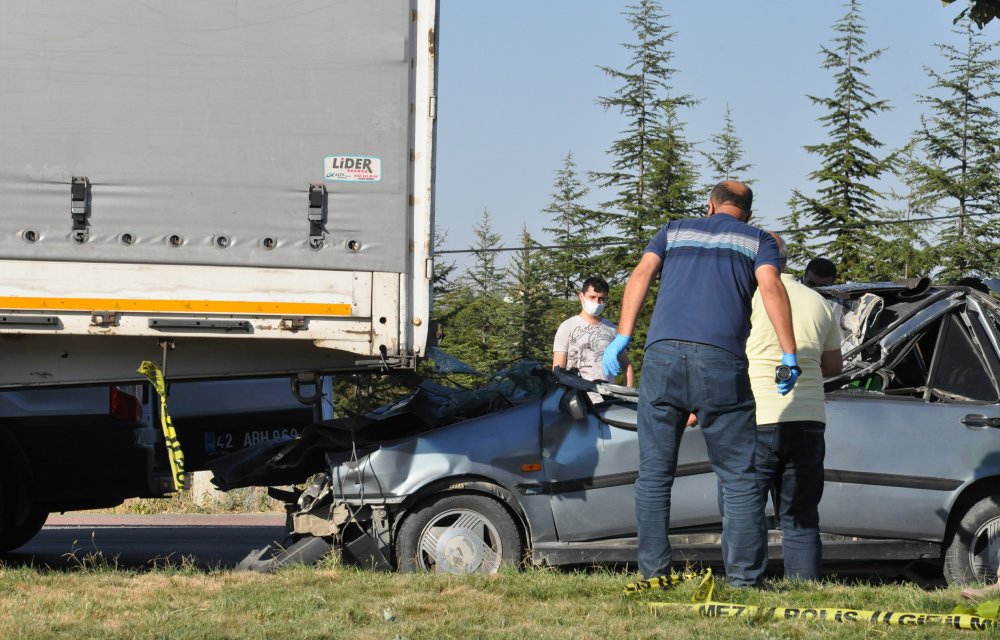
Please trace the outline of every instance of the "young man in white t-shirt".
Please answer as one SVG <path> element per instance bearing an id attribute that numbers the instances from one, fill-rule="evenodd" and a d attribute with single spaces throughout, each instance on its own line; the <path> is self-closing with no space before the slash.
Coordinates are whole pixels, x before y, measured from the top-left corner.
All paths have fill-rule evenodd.
<path id="1" fill-rule="evenodd" d="M 599 277 L 593 276 L 584 281 L 579 296 L 582 309 L 580 313 L 564 321 L 556 332 L 553 349 L 553 368 L 578 369 L 581 377 L 588 380 L 600 380 L 614 382 L 606 377 L 603 370 L 602 360 L 605 349 L 617 334 L 617 326 L 601 317 L 607 303 L 609 286 L 606 281 Z M 627 386 L 633 386 L 634 369 L 624 351 L 618 356 Z"/>

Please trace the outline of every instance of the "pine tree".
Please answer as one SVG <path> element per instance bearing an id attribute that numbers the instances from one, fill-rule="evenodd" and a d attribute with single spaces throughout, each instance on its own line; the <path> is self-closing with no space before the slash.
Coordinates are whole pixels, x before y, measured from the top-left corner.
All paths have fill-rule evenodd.
<path id="1" fill-rule="evenodd" d="M 993 247 L 998 237 L 997 220 L 983 215 L 995 213 L 1000 203 L 1000 118 L 995 110 L 1000 79 L 1000 63 L 990 55 L 996 43 L 986 42 L 968 18 L 954 33 L 964 39 L 965 46 L 961 48 L 946 44 L 936 44 L 947 64 L 947 71 L 940 72 L 924 67 L 932 81 L 933 94 L 920 96 L 920 101 L 929 106 L 929 114 L 922 117 L 915 139 L 926 160 L 913 163 L 917 192 L 926 203 L 939 206 L 940 212 L 955 217 L 938 228 L 936 254 L 941 271 L 934 276 L 947 281 L 954 281 L 966 275 L 993 275 L 999 266 Z"/>
<path id="2" fill-rule="evenodd" d="M 676 116 L 681 108 L 693 106 L 698 102 L 689 95 L 675 95 L 669 81 L 677 71 L 669 66 L 673 54 L 668 48 L 675 35 L 663 22 L 664 17 L 656 0 L 640 0 L 638 5 L 627 5 L 625 13 L 636 36 L 636 42 L 622 44 L 632 54 L 631 61 L 624 70 L 600 67 L 606 74 L 622 84 L 612 96 L 600 97 L 597 102 L 607 110 L 616 109 L 626 118 L 626 125 L 622 138 L 612 143 L 609 153 L 613 159 L 610 172 L 593 172 L 592 176 L 603 187 L 617 189 L 617 197 L 602 205 L 617 212 L 616 224 L 621 232 L 617 240 L 635 241 L 624 248 L 615 247 L 608 251 L 608 270 L 615 269 L 615 273 L 606 273 L 610 281 L 620 280 L 637 260 L 646 240 L 654 233 L 664 217 L 684 217 L 687 211 L 663 211 L 658 208 L 650 175 L 659 171 L 665 174 L 667 170 L 656 168 L 666 151 L 657 144 L 672 129 L 676 137 L 682 138 L 681 124 Z M 655 188 L 664 188 L 663 180 L 659 180 Z"/>
<path id="3" fill-rule="evenodd" d="M 692 159 L 695 152 L 694 146 L 684 137 L 683 126 L 679 121 L 671 105 L 666 105 L 667 114 L 661 134 L 651 142 L 651 162 L 647 180 L 649 209 L 650 235 L 672 219 L 695 216 L 704 214 L 707 191 L 699 186 L 699 171 Z M 635 248 L 642 251 L 644 244 Z"/>
<path id="4" fill-rule="evenodd" d="M 596 256 L 597 250 L 595 246 L 603 234 L 603 215 L 583 206 L 580 201 L 588 195 L 589 189 L 582 183 L 576 170 L 576 165 L 571 152 L 565 157 L 562 168 L 557 171 L 550 203 L 542 211 L 551 216 L 551 226 L 542 227 L 544 231 L 550 233 L 557 248 L 548 250 L 545 259 L 545 266 L 550 289 L 560 300 L 576 302 L 578 289 L 583 280 L 598 273 L 600 266 Z"/>
<path id="5" fill-rule="evenodd" d="M 873 248 L 874 254 L 871 263 L 876 266 L 871 276 L 873 280 L 886 281 L 929 275 L 933 264 L 934 257 L 924 236 L 930 225 L 920 220 L 932 214 L 934 205 L 920 194 L 918 179 L 916 175 L 917 162 L 914 155 L 914 144 L 910 143 L 898 153 L 897 177 L 905 189 L 900 193 L 892 191 L 893 198 L 904 203 L 904 208 L 900 210 L 887 210 L 883 216 L 883 223 L 877 231 L 878 241 Z"/>
<path id="6" fill-rule="evenodd" d="M 551 298 L 548 293 L 545 281 L 545 268 L 543 255 L 525 227 L 522 231 L 521 240 L 521 249 L 513 256 L 508 272 L 510 297 L 512 307 L 514 342 L 516 357 L 536 360 L 544 363 L 551 360 L 553 335 L 558 326 L 549 312 Z"/>
<path id="7" fill-rule="evenodd" d="M 976 24 L 981 31 L 986 24 L 996 18 L 1000 17 L 1000 0 L 969 0 L 967 7 L 962 10 L 954 20 L 955 25 L 959 23 L 963 20 L 968 19 Z M 942 0 L 943 4 L 947 5 L 952 3 L 956 0 Z"/>
<path id="8" fill-rule="evenodd" d="M 507 299 L 508 289 L 504 271 L 496 264 L 497 250 L 501 244 L 501 236 L 493 231 L 488 210 L 484 210 L 481 218 L 474 228 L 475 244 L 472 248 L 474 259 L 454 286 L 441 301 L 441 315 L 447 318 L 441 347 L 451 355 L 456 357 L 483 373 L 490 373 L 518 356 L 513 329 L 512 306 Z"/>
<path id="9" fill-rule="evenodd" d="M 790 213 L 780 219 L 784 227 L 779 232 L 786 245 L 788 271 L 797 275 L 801 275 L 808 261 L 816 256 L 809 248 L 808 231 L 804 230 L 804 226 L 801 219 L 802 215 L 797 207 L 799 203 L 795 195 L 788 202 Z"/>
<path id="10" fill-rule="evenodd" d="M 808 96 L 813 104 L 824 107 L 828 112 L 819 119 L 828 132 L 829 141 L 804 147 L 808 152 L 821 157 L 821 167 L 809 175 L 818 185 L 816 196 L 807 196 L 796 190 L 790 203 L 795 214 L 782 219 L 789 227 L 793 221 L 805 223 L 808 245 L 803 252 L 819 253 L 837 263 L 839 271 L 845 279 L 869 279 L 871 247 L 877 242 L 876 232 L 868 224 L 880 220 L 882 195 L 874 185 L 894 164 L 894 156 L 879 157 L 875 154 L 882 145 L 865 127 L 865 121 L 891 109 L 887 101 L 878 99 L 865 79 L 868 74 L 863 66 L 880 57 L 884 50 L 865 51 L 865 29 L 857 0 L 849 0 L 847 14 L 834 25 L 834 48 L 822 47 L 824 58 L 823 68 L 834 71 L 835 89 L 831 97 Z"/>
<path id="11" fill-rule="evenodd" d="M 501 247 L 502 236 L 492 229 L 491 216 L 488 209 L 484 209 L 480 220 L 473 228 L 475 239 L 475 246 L 471 248 L 474 255 L 474 264 L 465 271 L 464 277 L 469 281 L 473 293 L 478 296 L 484 296 L 497 291 L 497 287 L 502 281 L 502 271 L 496 264 L 497 256 L 496 249 Z"/>
<path id="12" fill-rule="evenodd" d="M 710 141 L 713 145 L 713 151 L 709 153 L 702 153 L 710 171 L 711 184 L 705 187 L 706 192 L 710 191 L 712 187 L 719 182 L 726 180 L 737 180 L 752 186 L 754 181 L 747 177 L 753 165 L 743 161 L 744 154 L 741 139 L 737 136 L 731 108 L 727 103 L 721 132 L 710 137 Z"/>
<path id="13" fill-rule="evenodd" d="M 454 260 L 444 259 L 439 257 L 433 261 L 432 282 L 432 293 L 435 300 L 438 299 L 449 291 L 454 284 L 452 279 L 457 266 Z M 436 253 L 447 241 L 447 230 L 443 229 L 436 229 L 434 237 L 434 248 Z"/>

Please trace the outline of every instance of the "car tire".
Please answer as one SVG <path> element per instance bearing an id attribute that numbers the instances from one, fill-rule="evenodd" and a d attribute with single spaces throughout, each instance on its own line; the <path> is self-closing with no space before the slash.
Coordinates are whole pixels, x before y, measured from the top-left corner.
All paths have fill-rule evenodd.
<path id="1" fill-rule="evenodd" d="M 522 559 L 523 548 L 519 529 L 506 507 L 494 498 L 473 494 L 446 494 L 428 500 L 406 517 L 399 529 L 396 542 L 397 569 L 402 572 L 432 571 L 443 573 L 495 573 L 503 566 L 517 565 Z"/>
<path id="2" fill-rule="evenodd" d="M 950 585 L 963 585 L 978 582 L 993 582 L 997 580 L 998 558 L 1000 551 L 1000 498 L 986 497 L 972 504 L 960 515 L 951 534 L 945 544 L 943 569 L 944 577 Z"/>

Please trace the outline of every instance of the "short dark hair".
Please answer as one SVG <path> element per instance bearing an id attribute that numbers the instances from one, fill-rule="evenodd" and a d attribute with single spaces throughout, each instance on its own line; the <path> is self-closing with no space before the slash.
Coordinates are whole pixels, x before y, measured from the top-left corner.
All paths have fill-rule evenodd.
<path id="1" fill-rule="evenodd" d="M 710 201 L 717 205 L 730 204 L 736 206 L 746 212 L 750 212 L 752 208 L 753 194 L 749 186 L 739 182 L 733 181 L 724 181 L 717 184 L 712 190 L 710 194 Z"/>
<path id="2" fill-rule="evenodd" d="M 810 260 L 805 269 L 805 273 L 811 273 L 820 278 L 836 278 L 837 274 L 837 269 L 835 264 L 829 259 L 820 257 Z"/>
<path id="3" fill-rule="evenodd" d="M 608 293 L 609 289 L 609 286 L 606 280 L 598 276 L 590 276 L 582 283 L 580 291 L 583 293 L 587 292 L 588 288 L 592 288 L 597 293 Z"/>

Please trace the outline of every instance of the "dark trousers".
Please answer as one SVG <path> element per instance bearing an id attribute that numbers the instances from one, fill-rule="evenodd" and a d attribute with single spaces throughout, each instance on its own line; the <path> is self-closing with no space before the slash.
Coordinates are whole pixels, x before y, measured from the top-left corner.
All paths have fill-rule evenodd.
<path id="1" fill-rule="evenodd" d="M 821 570 L 821 548 L 818 507 L 824 489 L 825 423 L 810 421 L 793 421 L 757 426 L 757 451 L 755 461 L 758 487 L 765 502 L 770 494 L 775 500 L 775 512 L 778 517 L 782 534 L 785 577 L 812 580 L 819 579 Z"/>
<path id="2" fill-rule="evenodd" d="M 724 514 L 726 573 L 733 585 L 749 586 L 759 583 L 766 564 L 766 532 L 762 495 L 758 489 L 753 460 L 756 443 L 755 407 L 745 360 L 727 351 L 709 345 L 662 339 L 649 346 L 644 356 L 638 413 L 639 475 L 635 485 L 639 568 L 645 578 L 669 574 L 672 551 L 668 537 L 672 486 L 677 465 L 678 450 L 689 412 L 697 411 L 712 467 L 720 481 Z"/>

